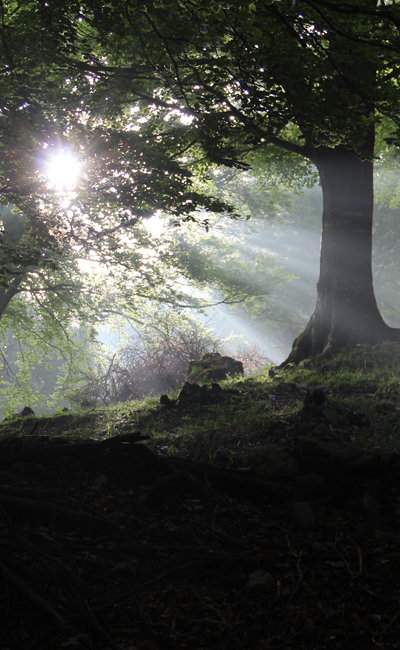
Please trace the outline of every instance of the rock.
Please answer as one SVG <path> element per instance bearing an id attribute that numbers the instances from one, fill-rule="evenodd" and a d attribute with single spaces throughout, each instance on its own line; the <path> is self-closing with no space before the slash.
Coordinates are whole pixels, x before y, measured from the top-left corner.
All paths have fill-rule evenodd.
<path id="1" fill-rule="evenodd" d="M 257 588 L 257 590 L 265 591 L 270 592 L 275 590 L 276 586 L 276 580 L 267 572 L 263 569 L 259 569 L 250 574 L 247 582 L 245 585 L 245 589 L 252 589 Z"/>
<path id="2" fill-rule="evenodd" d="M 299 474 L 299 464 L 296 458 L 290 454 L 285 450 L 270 447 L 264 450 L 257 450 L 248 454 L 246 459 L 249 464 L 255 466 L 254 475 L 258 478 L 268 481 L 276 481 L 289 479 Z"/>
<path id="3" fill-rule="evenodd" d="M 315 528 L 316 520 L 315 514 L 309 504 L 304 502 L 294 502 L 290 507 L 288 513 L 290 523 L 297 529 L 306 532 L 311 532 Z"/>
<path id="4" fill-rule="evenodd" d="M 227 356 L 222 356 L 218 353 L 206 353 L 199 361 L 190 361 L 188 368 L 188 379 L 191 381 L 201 382 L 214 381 L 220 381 L 227 378 L 228 375 L 233 376 L 239 375 L 244 373 L 243 364 L 239 361 Z"/>
<path id="5" fill-rule="evenodd" d="M 324 477 L 316 473 L 311 473 L 307 474 L 304 474 L 300 476 L 295 476 L 291 481 L 291 487 L 294 492 L 303 495 L 307 498 L 318 497 L 327 493 L 328 486 Z"/>
<path id="6" fill-rule="evenodd" d="M 35 414 L 32 408 L 28 406 L 25 406 L 20 412 L 16 413 L 15 413 L 4 418 L 4 421 L 11 421 L 19 418 L 24 417 L 30 416 Z"/>
<path id="7" fill-rule="evenodd" d="M 283 393 L 292 393 L 296 392 L 297 388 L 296 384 L 292 382 L 280 382 L 276 387 L 276 391 Z"/>
<path id="8" fill-rule="evenodd" d="M 329 403 L 325 393 L 322 388 L 315 388 L 314 390 L 308 391 L 304 400 L 304 406 L 310 408 L 321 408 Z"/>
<path id="9" fill-rule="evenodd" d="M 100 474 L 97 478 L 92 484 L 90 489 L 93 490 L 98 491 L 102 488 L 104 484 L 108 482 L 108 480 L 105 474 Z"/>
<path id="10" fill-rule="evenodd" d="M 172 409 L 176 408 L 177 402 L 177 400 L 172 400 L 168 397 L 169 396 L 165 394 L 160 396 L 160 403 L 165 406 L 166 406 L 167 409 Z"/>
<path id="11" fill-rule="evenodd" d="M 183 387 L 176 401 L 176 405 L 179 410 L 204 405 L 212 405 L 220 402 L 229 396 L 237 392 L 233 390 L 223 390 L 219 385 L 215 383 L 213 383 L 210 389 L 205 385 L 200 386 L 195 383 L 186 382 Z"/>
<path id="12" fill-rule="evenodd" d="M 182 410 L 187 408 L 194 407 L 203 404 L 212 403 L 207 401 L 207 398 L 211 392 L 204 386 L 200 387 L 198 384 L 186 382 L 181 390 L 177 400 L 177 405 L 178 409 Z"/>
<path id="13" fill-rule="evenodd" d="M 395 452 L 383 452 L 376 448 L 373 452 L 366 452 L 356 459 L 349 465 L 348 470 L 351 473 L 367 479 L 383 476 L 387 476 L 392 470 L 398 470 L 399 455 Z"/>
<path id="14" fill-rule="evenodd" d="M 33 415 L 35 415 L 34 411 L 31 407 L 27 406 L 25 406 L 21 411 L 13 416 L 14 418 L 21 417 L 25 417 Z"/>

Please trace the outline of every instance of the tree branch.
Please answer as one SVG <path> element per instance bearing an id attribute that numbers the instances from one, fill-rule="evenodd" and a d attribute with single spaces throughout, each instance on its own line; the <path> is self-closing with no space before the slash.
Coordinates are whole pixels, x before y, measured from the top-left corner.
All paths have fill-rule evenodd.
<path id="1" fill-rule="evenodd" d="M 7 289 L 3 288 L 0 294 L 0 318 L 4 313 L 8 305 L 14 296 L 23 290 L 19 288 L 20 283 L 26 278 L 26 275 L 21 275 L 14 279 Z"/>
<path id="2" fill-rule="evenodd" d="M 374 16 L 386 19 L 393 23 L 400 32 L 400 20 L 394 17 L 391 11 L 384 9 L 368 9 L 360 6 L 356 7 L 346 3 L 340 3 L 336 4 L 324 1 L 325 0 L 318 0 L 318 6 L 322 6 L 334 12 L 349 15 L 357 15 Z M 311 0 L 299 0 L 304 4 L 310 6 L 315 9 L 317 5 Z"/>
<path id="3" fill-rule="evenodd" d="M 287 141 L 275 136 L 271 136 L 266 139 L 266 144 L 273 144 L 290 152 L 298 154 L 311 160 L 313 160 L 314 151 L 314 147 L 308 143 L 301 145 Z"/>

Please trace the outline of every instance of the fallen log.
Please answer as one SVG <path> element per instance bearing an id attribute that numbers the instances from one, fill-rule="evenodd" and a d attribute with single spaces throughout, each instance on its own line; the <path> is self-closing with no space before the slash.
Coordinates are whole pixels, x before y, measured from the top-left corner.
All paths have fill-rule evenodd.
<path id="1" fill-rule="evenodd" d="M 27 448 L 15 452 L 0 454 L 0 467 L 8 467 L 13 464 L 19 462 L 27 462 L 47 459 L 50 460 L 68 456 L 83 456 L 95 453 L 122 443 L 134 443 L 148 440 L 150 436 L 145 436 L 138 432 L 132 432 L 118 435 L 99 441 L 90 440 L 86 442 L 67 442 L 62 437 L 58 440 L 54 438 L 50 439 L 39 439 L 37 445 L 33 444 Z"/>
<path id="2" fill-rule="evenodd" d="M 128 455 L 140 463 L 145 463 L 160 477 L 178 472 L 183 478 L 183 470 L 203 481 L 208 481 L 212 487 L 223 490 L 237 497 L 259 502 L 288 504 L 292 502 L 292 498 L 288 492 L 274 483 L 255 478 L 234 470 L 220 468 L 212 464 L 195 462 L 176 457 L 168 457 L 155 453 L 143 444 L 135 444 L 147 440 L 150 436 L 143 436 L 139 431 L 117 435 L 100 441 L 74 442 L 65 443 L 65 439 L 60 439 L 60 444 L 56 444 L 53 437 L 52 444 L 40 441 L 37 447 L 33 445 L 20 451 L 0 455 L 0 466 L 9 467 L 18 462 L 51 462 L 66 458 L 81 458 L 93 456 L 100 452 L 112 448 L 113 454 L 113 460 L 115 464 L 115 456 L 127 459 Z M 105 470 L 107 470 L 107 458 L 105 460 Z"/>

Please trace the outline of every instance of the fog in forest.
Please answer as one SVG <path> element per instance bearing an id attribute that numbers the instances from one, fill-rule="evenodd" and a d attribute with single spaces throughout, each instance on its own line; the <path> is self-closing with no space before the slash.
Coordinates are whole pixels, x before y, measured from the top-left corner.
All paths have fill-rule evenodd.
<path id="1" fill-rule="evenodd" d="M 320 187 L 314 187 L 291 197 L 291 205 L 272 217 L 254 218 L 249 221 L 221 222 L 207 233 L 198 228 L 195 243 L 188 226 L 186 234 L 178 233 L 180 251 L 184 250 L 190 263 L 197 256 L 206 268 L 209 261 L 202 262 L 203 246 L 208 242 L 221 260 L 233 249 L 238 257 L 224 272 L 224 284 L 235 283 L 235 275 L 254 297 L 232 305 L 224 301 L 223 289 L 183 279 L 183 286 L 187 292 L 205 303 L 216 305 L 202 310 L 184 310 L 181 316 L 171 307 L 157 316 L 136 314 L 133 319 L 116 318 L 97 327 L 95 339 L 89 324 L 87 330 L 73 333 L 86 348 L 89 360 L 86 369 L 76 375 L 76 382 L 69 377 L 68 391 L 60 392 L 46 405 L 46 398 L 35 400 L 36 395 L 51 396 L 62 374 L 66 357 L 55 352 L 50 359 L 32 363 L 30 380 L 21 375 L 21 343 L 18 332 L 7 330 L 3 361 L 3 382 L 18 395 L 18 383 L 25 383 L 19 400 L 14 397 L 14 403 L 21 407 L 32 402 L 37 413 L 51 412 L 58 408 L 80 405 L 90 407 L 117 400 L 144 396 L 132 388 L 132 376 L 143 385 L 143 391 L 158 395 L 184 381 L 184 370 L 191 355 L 214 350 L 232 355 L 253 356 L 250 370 L 265 368 L 266 363 L 279 364 L 288 356 L 293 341 L 307 324 L 315 303 L 319 266 L 322 202 Z M 397 283 L 399 260 L 396 248 L 398 225 L 397 210 L 380 203 L 376 208 L 373 258 L 377 301 L 383 315 L 390 325 L 398 326 L 400 322 Z M 187 345 L 179 360 L 173 359 L 175 379 L 166 384 L 149 374 L 149 365 L 164 367 L 161 373 L 169 374 L 164 365 L 170 363 L 177 348 Z M 255 260 L 263 258 L 268 280 L 265 296 L 259 295 L 258 274 L 254 272 Z M 154 237 L 163 238 L 163 229 L 154 218 L 149 230 Z M 189 330 L 199 328 L 195 336 L 189 336 Z M 4 211 L 4 224 L 11 215 Z M 191 269 L 195 280 L 200 271 Z M 189 319 L 183 328 L 181 319 Z M 7 403 L 1 403 L 2 414 Z"/>

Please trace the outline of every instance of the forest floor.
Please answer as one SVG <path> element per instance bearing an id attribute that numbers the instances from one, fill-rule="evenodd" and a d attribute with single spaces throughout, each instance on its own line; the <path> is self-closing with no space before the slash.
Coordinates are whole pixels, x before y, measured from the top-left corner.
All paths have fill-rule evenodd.
<path id="1" fill-rule="evenodd" d="M 0 650 L 116 649 L 123 650 L 207 649 L 222 650 L 328 650 L 400 648 L 400 370 L 400 346 L 390 345 L 360 350 L 330 360 L 318 360 L 279 372 L 229 380 L 202 388 L 187 386 L 162 405 L 155 399 L 86 412 L 70 412 L 47 417 L 15 417 L 0 424 Z"/>

